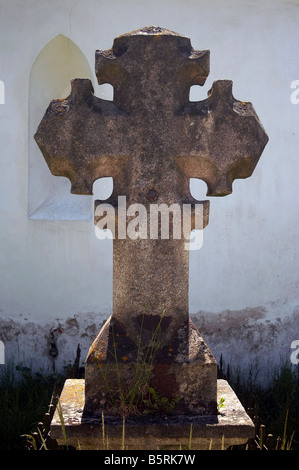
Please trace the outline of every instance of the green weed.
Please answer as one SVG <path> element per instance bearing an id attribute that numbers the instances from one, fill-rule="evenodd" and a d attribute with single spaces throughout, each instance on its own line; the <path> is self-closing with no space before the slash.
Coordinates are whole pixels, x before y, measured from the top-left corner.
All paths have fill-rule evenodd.
<path id="1" fill-rule="evenodd" d="M 114 414 L 119 414 L 124 416 L 143 413 L 159 412 L 165 414 L 175 407 L 180 398 L 170 399 L 166 397 L 161 397 L 150 385 L 150 378 L 155 356 L 160 346 L 159 340 L 159 336 L 161 332 L 161 324 L 165 314 L 165 310 L 163 310 L 158 323 L 147 346 L 142 347 L 141 342 L 143 327 L 144 314 L 142 316 L 137 353 L 137 358 L 135 372 L 129 384 L 125 382 L 122 376 L 121 369 L 118 359 L 116 343 L 114 336 L 113 326 L 112 328 L 113 344 L 113 351 L 109 351 L 110 358 L 112 356 L 117 378 L 118 388 L 117 394 L 113 391 L 108 379 L 109 375 L 109 369 L 111 363 L 107 362 L 104 367 L 102 362 L 99 363 L 100 368 L 107 392 L 111 402 L 110 411 Z"/>

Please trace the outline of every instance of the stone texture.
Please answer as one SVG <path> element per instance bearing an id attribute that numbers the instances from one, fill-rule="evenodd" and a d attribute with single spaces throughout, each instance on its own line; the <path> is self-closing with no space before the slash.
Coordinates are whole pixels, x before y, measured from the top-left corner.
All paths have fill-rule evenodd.
<path id="1" fill-rule="evenodd" d="M 232 94 L 232 82 L 225 80 L 215 82 L 206 100 L 196 103 L 189 103 L 189 90 L 192 85 L 203 85 L 209 73 L 209 51 L 194 51 L 189 39 L 162 28 L 148 27 L 118 37 L 109 51 L 96 50 L 96 73 L 99 84 L 110 83 L 114 88 L 114 99 L 112 103 L 95 97 L 90 80 L 73 79 L 71 96 L 63 100 L 52 101 L 37 131 L 35 138 L 53 174 L 69 177 L 73 194 L 92 194 L 92 184 L 97 178 L 113 176 L 114 188 L 111 197 L 104 202 L 115 208 L 117 223 L 120 217 L 119 196 L 126 196 L 127 207 L 133 204 L 142 204 L 148 212 L 153 204 L 179 205 L 191 204 L 194 224 L 195 205 L 201 203 L 204 215 L 202 228 L 208 224 L 209 201 L 195 201 L 190 194 L 189 181 L 191 177 L 201 178 L 207 183 L 209 195 L 220 196 L 231 193 L 233 179 L 250 177 L 268 139 L 251 104 L 235 100 Z M 113 374 L 120 363 L 126 377 L 128 368 L 135 368 L 137 351 L 147 349 L 153 333 L 162 319 L 159 347 L 153 363 L 152 379 L 159 393 L 165 392 L 165 369 L 172 378 L 173 391 L 182 393 L 186 413 L 214 413 L 216 402 L 216 362 L 189 318 L 188 296 L 189 282 L 189 252 L 185 248 L 185 239 L 172 237 L 175 227 L 173 222 L 169 239 L 120 238 L 117 224 L 113 248 L 113 311 L 111 319 L 92 345 L 86 362 L 86 410 L 97 415 L 106 404 L 102 396 L 103 383 L 98 369 L 108 365 L 108 352 L 112 352 L 109 364 Z M 191 383 L 201 383 L 201 377 L 208 369 L 210 377 L 197 395 Z M 95 208 L 95 223 L 100 223 L 97 217 L 98 201 Z M 102 351 L 102 341 L 108 341 L 106 350 Z M 127 226 L 134 218 L 131 214 L 126 220 Z M 199 346 L 199 354 L 193 354 L 195 345 Z M 191 387 L 181 387 L 187 379 Z M 202 345 L 209 352 L 202 354 Z M 197 397 L 209 398 L 207 403 Z M 147 235 L 151 228 L 147 220 Z"/>
<path id="2" fill-rule="evenodd" d="M 116 450 L 120 449 L 131 450 L 183 450 L 188 448 L 190 429 L 192 424 L 192 435 L 191 446 L 192 450 L 214 450 L 225 449 L 232 445 L 242 445 L 255 436 L 255 428 L 253 423 L 246 413 L 243 407 L 233 391 L 225 380 L 217 380 L 217 401 L 224 397 L 224 406 L 219 413 L 204 416 L 196 415 L 177 415 L 164 418 L 159 416 L 126 418 L 125 423 L 121 417 L 101 417 L 97 419 L 90 416 L 84 416 L 85 392 L 84 380 L 72 379 L 66 381 L 60 399 L 68 445 L 72 445 L 83 450 L 94 449 Z M 51 438 L 56 439 L 61 446 L 65 443 L 59 416 L 56 409 L 51 425 Z M 123 423 L 125 428 L 125 436 L 123 441 Z M 103 426 L 105 437 L 103 441 Z"/>
<path id="3" fill-rule="evenodd" d="M 214 357 L 190 319 L 189 323 L 188 334 L 184 337 L 185 350 L 178 352 L 171 348 L 159 348 L 148 372 L 150 386 L 159 394 L 161 398 L 165 397 L 170 401 L 180 398 L 173 409 L 167 409 L 167 415 L 180 413 L 191 414 L 216 414 L 217 378 L 217 365 Z M 107 321 L 90 347 L 85 375 L 85 401 L 84 414 L 100 417 L 103 410 L 106 416 L 120 413 L 131 414 L 137 413 L 135 407 L 129 405 L 129 400 L 119 404 L 114 398 L 119 395 L 120 388 L 126 395 L 138 385 L 138 390 L 142 389 L 141 400 L 148 397 L 148 391 L 144 380 L 147 376 L 147 370 L 144 366 L 144 356 L 137 358 L 135 349 L 132 345 L 132 358 L 124 332 L 111 335 L 111 326 L 112 316 Z M 160 335 L 166 336 L 162 322 Z M 122 340 L 123 335 L 126 343 L 122 347 L 118 342 Z M 126 347 L 126 356 L 119 355 L 119 351 L 123 354 Z M 114 349 L 113 340 L 118 343 Z M 143 409 L 142 401 L 138 408 Z M 114 355 L 117 354 L 117 362 Z M 138 370 L 135 368 L 138 363 Z"/>

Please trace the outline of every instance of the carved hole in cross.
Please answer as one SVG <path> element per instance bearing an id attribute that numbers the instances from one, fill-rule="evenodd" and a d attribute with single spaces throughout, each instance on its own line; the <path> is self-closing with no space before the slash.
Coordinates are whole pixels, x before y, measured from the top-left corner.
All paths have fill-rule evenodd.
<path id="1" fill-rule="evenodd" d="M 111 195 L 113 191 L 113 178 L 111 177 L 102 177 L 93 182 L 93 189 L 94 199 L 104 200 L 108 199 Z"/>
<path id="2" fill-rule="evenodd" d="M 96 91 L 95 89 L 96 96 L 107 101 L 113 101 L 114 97 L 114 89 L 112 85 L 107 83 L 104 84 L 96 86 Z"/>
<path id="3" fill-rule="evenodd" d="M 201 101 L 207 98 L 207 93 L 205 89 L 203 89 L 203 87 L 199 85 L 194 85 L 190 87 L 189 94 L 189 101 L 192 102 L 196 102 Z"/>
<path id="4" fill-rule="evenodd" d="M 190 183 L 189 181 L 190 187 L 190 193 L 193 198 L 197 200 L 200 200 L 205 199 L 207 192 L 207 184 L 202 180 L 198 178 L 190 178 Z"/>

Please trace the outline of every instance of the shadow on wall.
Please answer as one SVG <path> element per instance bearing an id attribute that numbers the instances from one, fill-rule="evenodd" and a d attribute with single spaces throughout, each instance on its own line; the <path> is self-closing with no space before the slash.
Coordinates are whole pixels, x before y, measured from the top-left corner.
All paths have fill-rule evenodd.
<path id="1" fill-rule="evenodd" d="M 219 313 L 200 312 L 191 317 L 219 364 L 222 355 L 225 372 L 229 364 L 232 376 L 238 374 L 253 379 L 254 383 L 269 384 L 272 380 L 275 373 L 282 364 L 291 366 L 293 356 L 299 364 L 299 306 L 296 306 L 292 314 L 282 322 L 279 318 L 268 320 L 267 313 L 263 308 L 247 309 L 240 311 L 226 311 Z M 12 360 L 17 364 L 21 363 L 29 367 L 34 371 L 55 372 L 62 373 L 65 368 L 73 365 L 76 358 L 77 348 L 80 344 L 81 355 L 80 366 L 84 366 L 85 360 L 90 346 L 106 320 L 106 316 L 97 312 L 83 314 L 79 314 L 64 320 L 44 322 L 34 322 L 27 320 L 17 321 L 10 319 L 0 319 L 0 339 L 5 347 L 5 364 Z"/>
<path id="2" fill-rule="evenodd" d="M 79 314 L 64 320 L 54 320 L 47 322 L 35 322 L 25 319 L 19 321 L 8 318 L 0 318 L 0 365 L 1 363 L 1 343 L 6 350 L 3 364 L 7 366 L 12 363 L 16 366 L 20 365 L 30 368 L 33 373 L 38 372 L 46 375 L 50 373 L 62 373 L 67 368 L 73 365 L 77 354 L 78 344 L 80 348 L 80 366 L 83 365 L 91 343 L 95 338 L 103 323 L 102 316 L 98 313 L 90 313 L 83 315 Z"/>
<path id="3" fill-rule="evenodd" d="M 254 377 L 254 382 L 266 385 L 271 382 L 276 371 L 281 365 L 292 366 L 292 359 L 296 354 L 294 352 L 295 342 L 298 338 L 299 324 L 299 306 L 296 306 L 291 314 L 282 320 L 278 317 L 269 318 L 269 311 L 264 307 L 251 308 L 235 311 L 228 310 L 219 313 L 199 312 L 191 317 L 196 326 L 213 353 L 218 363 L 222 355 L 226 368 L 229 364 L 232 373 L 246 375 Z"/>
<path id="4" fill-rule="evenodd" d="M 64 98 L 68 96 L 71 90 L 70 81 L 74 78 L 88 78 L 93 82 L 93 75 L 87 59 L 75 43 L 63 35 L 58 35 L 47 44 L 38 55 L 32 67 L 30 78 L 29 101 L 28 155 L 29 163 L 28 213 L 30 218 L 46 220 L 52 219 L 69 220 L 91 220 L 93 216 L 93 200 L 84 196 L 77 196 L 70 194 L 70 183 L 68 179 L 63 177 L 58 178 L 52 175 L 33 137 L 42 118 L 51 100 Z"/>

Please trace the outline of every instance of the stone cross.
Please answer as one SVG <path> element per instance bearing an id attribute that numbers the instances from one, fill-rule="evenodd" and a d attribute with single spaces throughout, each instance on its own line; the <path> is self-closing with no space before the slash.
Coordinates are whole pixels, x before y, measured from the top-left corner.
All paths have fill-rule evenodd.
<path id="1" fill-rule="evenodd" d="M 200 178 L 206 182 L 209 196 L 223 196 L 231 193 L 234 179 L 250 177 L 268 140 L 251 103 L 238 101 L 232 96 L 232 81 L 225 80 L 215 81 L 207 99 L 197 102 L 189 102 L 189 93 L 191 85 L 203 85 L 209 73 L 209 51 L 196 51 L 191 46 L 190 39 L 159 27 L 149 27 L 116 37 L 111 50 L 96 50 L 96 73 L 99 84 L 110 83 L 114 89 L 113 103 L 96 97 L 91 83 L 88 79 L 73 79 L 70 97 L 51 102 L 39 126 L 35 138 L 52 173 L 70 178 L 72 193 L 91 195 L 94 181 L 102 177 L 113 177 L 113 193 L 108 200 L 95 202 L 95 223 L 101 226 L 110 206 L 115 217 L 111 226 L 113 234 L 113 312 L 91 345 L 86 362 L 85 381 L 85 413 L 97 416 L 104 410 L 109 413 L 109 404 L 120 390 L 132 386 L 132 377 L 138 375 L 142 363 L 151 360 L 150 384 L 159 395 L 168 399 L 180 397 L 177 410 L 182 413 L 214 414 L 216 409 L 217 366 L 215 359 L 189 317 L 188 297 L 189 277 L 189 252 L 186 248 L 186 237 L 177 235 L 177 229 L 182 232 L 182 218 L 176 224 L 174 211 L 169 210 L 170 237 L 161 237 L 161 219 L 158 225 L 158 237 L 151 237 L 151 221 L 147 218 L 142 230 L 135 225 L 136 237 L 127 235 L 126 228 L 135 221 L 143 207 L 148 215 L 163 204 L 170 208 L 189 208 L 190 222 L 189 230 L 196 228 L 196 207 L 202 208 L 201 229 L 208 224 L 209 201 L 197 201 L 190 195 L 190 178 Z M 155 355 L 147 355 L 150 346 Z M 138 378 L 136 388 L 142 385 Z M 133 211 L 125 212 L 132 205 Z"/>

